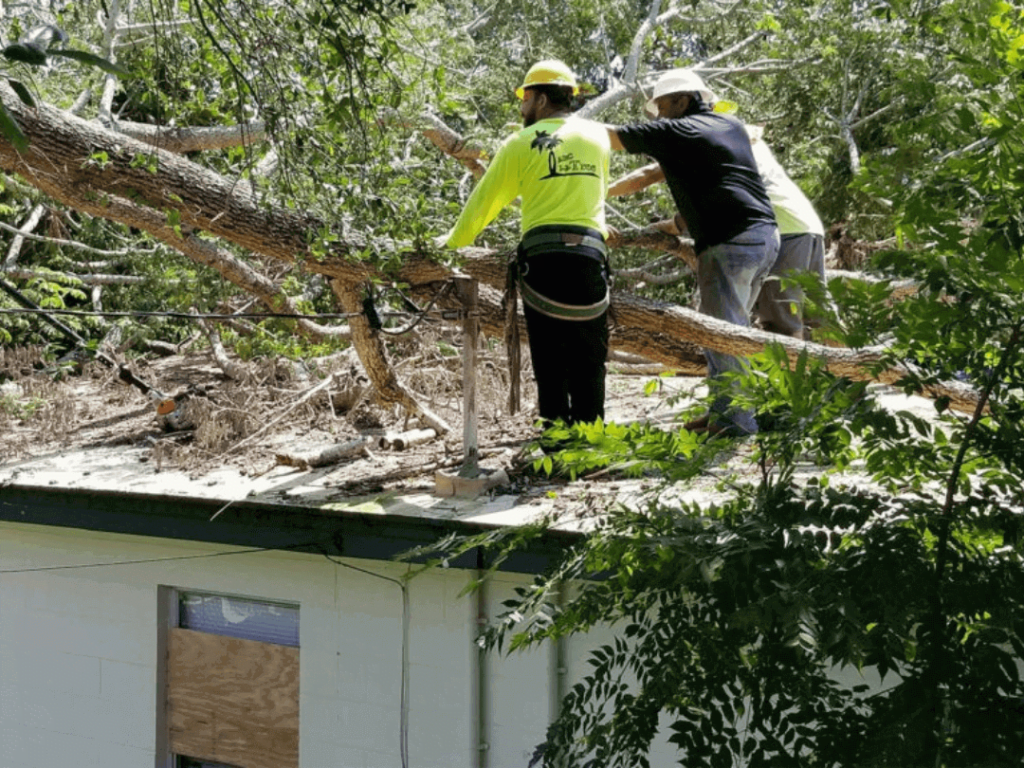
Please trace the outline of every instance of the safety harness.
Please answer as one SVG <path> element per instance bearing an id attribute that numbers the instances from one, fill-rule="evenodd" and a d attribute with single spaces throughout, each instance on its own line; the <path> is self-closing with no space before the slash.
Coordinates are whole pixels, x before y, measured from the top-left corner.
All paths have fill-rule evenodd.
<path id="1" fill-rule="evenodd" d="M 519 326 L 517 313 L 518 293 L 522 292 L 524 304 L 544 315 L 561 320 L 580 321 L 596 319 L 610 309 L 610 288 L 602 300 L 590 305 L 569 305 L 546 297 L 533 288 L 523 279 L 528 269 L 527 258 L 547 252 L 562 252 L 577 247 L 583 247 L 578 253 L 600 263 L 606 276 L 606 284 L 610 285 L 611 271 L 603 238 L 596 231 L 581 227 L 544 227 L 533 228 L 522 240 L 517 251 L 510 255 L 502 304 L 505 315 L 504 339 L 510 368 L 510 386 L 508 405 L 510 414 L 517 414 L 520 404 L 520 351 Z"/>
<path id="2" fill-rule="evenodd" d="M 515 275 L 518 289 L 522 294 L 524 303 L 541 314 L 557 319 L 572 321 L 585 321 L 599 318 L 610 307 L 610 291 L 606 290 L 605 296 L 598 302 L 587 305 L 573 305 L 562 303 L 545 296 L 529 285 L 524 278 L 528 270 L 527 258 L 549 251 L 562 252 L 581 247 L 579 254 L 599 262 L 608 278 L 610 273 L 606 247 L 603 239 L 597 232 L 580 227 L 562 229 L 550 227 L 540 227 L 528 232 L 520 244 L 516 259 Z"/>

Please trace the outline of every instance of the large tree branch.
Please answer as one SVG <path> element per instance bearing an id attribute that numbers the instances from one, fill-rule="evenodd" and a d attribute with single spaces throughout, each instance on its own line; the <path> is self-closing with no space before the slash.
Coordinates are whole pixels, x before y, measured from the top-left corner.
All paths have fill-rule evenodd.
<path id="1" fill-rule="evenodd" d="M 107 9 L 103 38 L 103 56 L 112 62 L 116 61 L 114 48 L 119 34 L 118 26 L 121 11 L 120 0 L 111 0 Z M 112 105 L 117 85 L 117 79 L 114 74 L 108 72 L 104 77 L 104 83 L 99 108 L 99 119 L 109 125 L 113 120 Z"/>
<path id="2" fill-rule="evenodd" d="M 321 257 L 312 246 L 317 234 L 331 229 L 312 214 L 260 204 L 247 184 L 238 183 L 172 153 L 137 141 L 42 104 L 33 109 L 23 104 L 7 83 L 0 83 L 0 98 L 31 142 L 25 153 L 18 153 L 10 142 L 0 138 L 0 169 L 22 175 L 29 183 L 58 199 L 75 189 L 80 200 L 91 194 L 90 214 L 117 219 L 104 213 L 108 195 L 135 202 L 137 211 L 175 212 L 183 228 L 206 231 L 262 255 L 292 263 L 301 256 L 315 262 Z M 356 283 L 368 277 L 372 270 L 363 264 L 344 258 L 352 245 L 363 247 L 365 243 L 350 243 L 339 239 L 325 246 L 333 256 L 321 260 L 316 271 Z M 159 238 L 168 239 L 166 231 Z"/>
<path id="3" fill-rule="evenodd" d="M 423 111 L 416 119 L 406 119 L 396 109 L 382 110 L 379 119 L 409 129 L 419 131 L 441 151 L 457 160 L 477 178 L 482 177 L 487 167 L 484 161 L 487 156 L 486 150 L 477 145 L 468 143 L 465 138 L 445 124 L 438 116 L 427 110 Z"/>
<path id="4" fill-rule="evenodd" d="M 20 256 L 22 247 L 26 239 L 34 239 L 38 237 L 32 234 L 39 223 L 46 209 L 42 204 L 36 204 L 32 209 L 19 229 L 0 222 L 0 228 L 15 234 L 5 258 L 0 266 L 6 272 L 15 266 Z"/>
<path id="5" fill-rule="evenodd" d="M 426 125 L 421 128 L 423 135 L 442 151 L 456 159 L 472 173 L 478 180 L 486 170 L 486 165 L 483 161 L 487 154 L 482 148 L 467 143 L 458 133 L 451 129 L 437 116 L 425 111 L 420 118 Z"/>
<path id="6" fill-rule="evenodd" d="M 685 263 L 695 273 L 697 269 L 697 259 L 693 241 L 689 239 L 667 233 L 658 227 L 668 222 L 659 222 L 653 225 L 636 230 L 614 232 L 608 239 L 608 245 L 612 248 L 632 247 L 660 251 L 674 256 Z"/>
<path id="7" fill-rule="evenodd" d="M 867 115 L 858 119 L 852 121 L 850 125 L 851 129 L 858 129 L 868 122 L 877 118 L 897 107 L 905 100 L 901 97 L 887 103 L 882 107 Z M 853 114 L 850 119 L 856 116 Z"/>
<path id="8" fill-rule="evenodd" d="M 185 233 L 170 225 L 164 213 L 114 195 L 103 195 L 88 188 L 84 190 L 76 186 L 55 184 L 50 176 L 37 178 L 39 189 L 54 199 L 78 211 L 124 224 L 141 230 L 199 263 L 215 270 L 230 282 L 257 298 L 272 311 L 293 314 L 301 314 L 290 298 L 271 281 L 225 249 L 193 233 Z M 309 338 L 320 340 L 331 338 L 349 338 L 349 328 L 324 326 L 309 320 L 298 319 L 296 323 L 299 330 Z"/>
<path id="9" fill-rule="evenodd" d="M 422 405 L 408 389 L 400 383 L 388 361 L 384 346 L 378 332 L 371 329 L 367 317 L 353 317 L 351 322 L 353 343 L 365 370 L 374 385 L 378 397 L 386 403 L 395 403 L 400 405 L 409 413 L 419 417 L 425 426 L 435 430 L 439 434 L 448 434 L 452 428 L 441 418 Z M 362 313 L 362 293 L 357 287 L 338 280 L 332 280 L 331 285 L 345 313 Z"/>
<path id="10" fill-rule="evenodd" d="M 709 67 L 697 68 L 698 73 L 707 78 L 718 77 L 729 75 L 752 74 L 769 74 L 777 72 L 789 72 L 797 67 L 815 63 L 821 60 L 818 56 L 801 59 L 791 60 L 770 59 L 729 67 Z"/>
<path id="11" fill-rule="evenodd" d="M 640 55 L 648 38 L 659 25 L 659 14 L 661 7 L 661 0 L 652 0 L 648 10 L 647 18 L 641 24 L 634 35 L 623 74 L 623 81 L 633 84 L 637 79 Z"/>
<path id="12" fill-rule="evenodd" d="M 306 269 L 339 279 L 336 291 L 351 304 L 353 287 L 376 272 L 371 264 L 348 260 L 345 241 L 333 242 L 326 256 L 315 254 L 309 244 L 315 234 L 329 229 L 324 221 L 281 207 L 261 207 L 229 180 L 173 154 L 148 146 L 42 105 L 35 110 L 25 107 L 6 84 L 0 84 L 0 97 L 22 127 L 31 144 L 25 154 L 19 154 L 8 141 L 0 139 L 0 168 L 20 174 L 43 192 L 82 211 L 141 228 L 198 261 L 208 258 L 211 245 L 197 236 L 185 237 L 167 223 L 166 210 L 176 211 L 183 226 L 202 229 L 252 251 L 290 263 L 303 256 Z M 687 309 L 616 293 L 614 342 L 622 349 L 671 366 L 675 360 L 692 369 L 693 349 L 704 346 L 739 355 L 753 354 L 769 343 L 780 343 L 794 360 L 804 349 L 821 358 L 836 372 L 865 379 L 895 381 L 904 374 L 895 368 L 874 377 L 870 368 L 881 360 L 882 350 L 843 350 L 801 343 L 714 320 Z M 505 286 L 504 254 L 469 248 L 461 250 L 465 271 L 498 291 Z M 398 278 L 412 284 L 448 278 L 449 270 L 419 253 L 404 253 Z M 974 404 L 968 388 L 951 385 L 932 390 L 950 397 L 955 407 Z M 155 173 L 133 161 L 140 153 L 157 158 Z M 107 154 L 103 166 L 91 158 L 99 151 Z"/>
<path id="13" fill-rule="evenodd" d="M 809 342 L 802 342 L 751 328 L 745 328 L 701 314 L 696 311 L 673 304 L 649 300 L 615 291 L 612 301 L 615 324 L 612 339 L 617 347 L 686 372 L 696 372 L 693 350 L 705 347 L 740 356 L 749 356 L 761 352 L 770 344 L 780 344 L 794 363 L 805 350 L 812 357 L 822 360 L 832 373 L 858 380 L 896 383 L 915 369 L 906 364 L 876 372 L 888 350 L 882 346 L 860 349 L 835 348 Z M 462 249 L 465 260 L 461 269 L 481 282 L 496 288 L 502 287 L 504 279 L 504 258 L 494 258 L 495 254 L 482 249 Z M 977 402 L 977 391 L 959 382 L 940 382 L 925 389 L 931 397 L 950 397 L 952 409 L 971 412 Z M 411 282 L 426 282 L 443 278 L 448 274 L 442 267 L 410 254 L 401 272 Z M 483 322 L 483 328 L 493 327 L 493 323 Z"/>
<path id="14" fill-rule="evenodd" d="M 46 208 L 38 204 L 27 222 L 19 229 L 4 223 L 0 221 L 0 229 L 16 235 L 15 240 L 24 239 L 72 248 L 83 252 L 106 257 L 117 257 L 126 256 L 132 253 L 140 253 L 139 249 L 126 249 L 115 251 L 100 249 L 78 242 L 34 234 L 28 231 L 38 225 L 37 210 L 41 214 Z"/>
<path id="15" fill-rule="evenodd" d="M 767 36 L 768 32 L 764 30 L 758 30 L 744 39 L 731 46 L 725 50 L 701 62 L 700 67 L 708 67 L 712 64 L 727 58 L 739 52 Z"/>
<path id="16" fill-rule="evenodd" d="M 609 187 L 607 193 L 609 197 L 614 197 L 628 195 L 642 190 L 665 179 L 664 172 L 659 163 L 654 162 L 631 172 L 614 181 Z"/>
<path id="17" fill-rule="evenodd" d="M 127 136 L 168 151 L 180 154 L 197 151 L 207 151 L 249 145 L 262 141 L 266 138 L 265 123 L 257 122 L 231 126 L 197 127 L 181 127 L 153 125 L 128 121 L 115 121 L 113 129 Z"/>

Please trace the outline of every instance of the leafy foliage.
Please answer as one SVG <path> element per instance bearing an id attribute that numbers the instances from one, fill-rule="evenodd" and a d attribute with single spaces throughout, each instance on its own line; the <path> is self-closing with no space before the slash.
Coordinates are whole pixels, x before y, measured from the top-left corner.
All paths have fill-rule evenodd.
<path id="1" fill-rule="evenodd" d="M 566 448 L 540 466 L 581 474 L 606 465 L 665 478 L 641 508 L 609 510 L 567 557 L 506 604 L 507 612 L 483 636 L 489 648 L 512 651 L 607 624 L 618 628 L 617 639 L 589 655 L 590 672 L 569 692 L 541 750 L 545 766 L 647 766 L 652 742 L 665 730 L 687 766 L 1013 766 L 1024 752 L 1024 585 L 1023 356 L 1024 306 L 1021 188 L 1024 22 L 1021 8 L 992 1 L 971 6 L 939 2 L 876 4 L 853 25 L 853 49 L 829 51 L 850 41 L 825 39 L 819 55 L 854 73 L 876 62 L 866 43 L 888 39 L 900 58 L 917 38 L 941 53 L 908 68 L 877 67 L 869 75 L 905 119 L 886 122 L 872 140 L 889 146 L 885 155 L 867 152 L 848 199 L 877 200 L 896 236 L 897 248 L 877 255 L 873 267 L 920 281 L 916 296 L 894 304 L 885 285 L 836 291 L 851 346 L 889 341 L 906 392 L 916 392 L 933 380 L 961 378 L 982 391 L 980 407 L 968 417 L 951 415 L 941 400 L 932 419 L 880 409 L 864 385 L 838 379 L 804 356 L 792 365 L 775 349 L 753 359 L 742 385 L 765 428 L 751 443 L 749 455 L 760 471 L 756 483 L 722 483 L 713 503 L 673 502 L 673 491 L 702 474 L 714 442 L 639 426 L 579 425 L 545 434 Z M 797 484 L 796 467 L 809 458 L 823 468 L 819 477 Z M 844 485 L 840 471 L 853 468 L 871 475 L 870 487 Z M 449 543 L 448 554 L 487 543 L 471 539 Z M 574 595 L 566 602 L 556 597 L 568 584 Z M 779 14 L 807 12 L 796 3 Z"/>
<path id="2" fill-rule="evenodd" d="M 130 73 L 125 69 L 102 57 L 89 52 L 74 49 L 49 47 L 55 42 L 65 42 L 69 39 L 67 33 L 58 27 L 51 24 L 40 24 L 28 31 L 22 40 L 7 44 L 0 52 L 7 61 L 13 64 L 23 64 L 33 68 L 44 67 L 49 63 L 51 57 L 55 56 L 73 60 L 125 78 L 130 77 Z M 28 146 L 27 139 L 5 106 L 0 102 L 0 134 L 22 152 Z M 8 79 L 8 83 L 15 91 L 21 100 L 30 106 L 34 106 L 35 102 L 30 90 L 18 80 Z"/>
<path id="3" fill-rule="evenodd" d="M 657 489 L 640 509 L 613 508 L 555 569 L 522 592 L 484 639 L 493 650 L 517 649 L 610 623 L 621 628 L 619 639 L 591 655 L 591 672 L 569 694 L 547 736 L 543 759 L 549 767 L 646 765 L 651 742 L 665 732 L 691 765 L 912 766 L 1015 766 L 1024 750 L 1022 721 L 1024 469 L 1024 217 L 1020 203 L 1024 181 L 1024 37 L 1020 4 L 942 0 L 712 1 L 664 4 L 670 18 L 639 50 L 640 84 L 659 69 L 710 61 L 713 88 L 738 105 L 744 120 L 761 123 L 780 160 L 810 193 L 827 223 L 846 222 L 855 236 L 895 237 L 895 247 L 877 255 L 871 267 L 921 284 L 915 297 L 894 304 L 886 284 L 835 289 L 845 326 L 832 334 L 852 347 L 888 341 L 908 392 L 936 379 L 961 378 L 983 392 L 982 408 L 968 418 L 951 415 L 941 401 L 934 420 L 883 411 L 865 386 L 835 377 L 806 356 L 792 365 L 775 349 L 755 359 L 743 384 L 766 429 L 738 453 L 754 462 L 754 482 L 719 475 L 714 503 L 679 502 L 682 490 L 708 476 L 734 444 L 641 425 L 574 425 L 545 435 L 566 448 L 538 467 L 575 476 L 607 468 L 650 479 Z M 261 121 L 268 140 L 195 156 L 197 162 L 334 225 L 310 238 L 365 243 L 356 256 L 387 268 L 401 259 L 402 243 L 424 243 L 451 223 L 472 181 L 407 126 L 427 110 L 489 154 L 520 121 L 511 94 L 529 63 L 552 55 L 566 60 L 581 75 L 585 100 L 617 86 L 647 7 L 627 0 L 488 3 L 452 0 L 285 3 L 163 0 L 136 8 L 113 58 L 95 57 L 109 41 L 91 3 L 67 4 L 56 18 L 5 17 L 4 72 L 21 101 L 70 104 L 83 84 L 66 73 L 84 62 L 87 87 L 130 70 L 112 103 L 117 119 L 180 126 L 219 126 Z M 53 239 L 24 246 L 25 260 L 58 272 L 82 261 L 58 239 L 108 251 L 117 268 L 146 277 L 146 290 L 107 289 L 106 306 L 148 309 L 221 306 L 235 297 L 224 281 L 122 228 L 55 211 L 47 217 Z M 444 559 L 484 546 L 495 564 L 546 531 L 540 525 L 440 544 Z M 309 353 L 286 325 L 269 323 L 231 341 L 246 355 Z M 625 228 L 665 217 L 672 204 L 663 190 L 613 204 L 612 223 Z M 44 307 L 72 306 L 87 299 L 81 286 L 43 271 L 24 291 Z M 298 279 L 234 252 L 305 306 L 329 307 Z M 12 179 L 4 179 L 3 216 L 23 220 L 36 202 Z M 635 92 L 597 117 L 611 123 L 636 119 L 643 95 Z M 2 333 L 21 342 L 45 335 L 25 317 L 4 315 Z M 871 478 L 871 488 L 843 486 L 839 474 L 854 467 Z M 18 126 L 0 109 L 3 139 L 25 148 Z M 797 468 L 810 459 L 823 468 L 813 482 L 799 485 Z M 496 243 L 514 239 L 511 215 L 487 235 Z M 168 321 L 151 332 L 183 338 L 187 327 Z M 686 285 L 651 292 L 685 302 Z M 643 255 L 618 253 L 616 266 L 632 266 Z M 577 593 L 565 604 L 554 598 L 568 582 Z M 616 156 L 615 173 L 637 161 Z"/>

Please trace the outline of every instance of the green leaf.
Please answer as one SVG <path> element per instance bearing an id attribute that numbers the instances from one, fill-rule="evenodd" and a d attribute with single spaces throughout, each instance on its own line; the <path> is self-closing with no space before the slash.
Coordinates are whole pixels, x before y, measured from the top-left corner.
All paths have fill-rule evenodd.
<path id="1" fill-rule="evenodd" d="M 8 79 L 8 83 L 12 89 L 16 92 L 22 102 L 31 107 L 36 107 L 36 103 L 31 93 L 25 85 L 19 81 L 11 79 Z"/>
<path id="2" fill-rule="evenodd" d="M 35 66 L 45 65 L 47 62 L 47 55 L 45 51 L 37 45 L 32 43 L 12 43 L 3 49 L 2 53 L 8 59 L 12 61 L 17 61 Z"/>
<path id="3" fill-rule="evenodd" d="M 21 152 L 28 148 L 29 142 L 27 138 L 13 117 L 4 105 L 0 101 L 0 134 L 12 144 L 17 151 Z"/>
<path id="4" fill-rule="evenodd" d="M 88 52 L 71 49 L 56 49 L 48 52 L 52 55 L 72 59 L 98 68 L 111 74 L 127 78 L 132 76 L 130 72 L 116 64 L 108 60 L 94 54 Z"/>

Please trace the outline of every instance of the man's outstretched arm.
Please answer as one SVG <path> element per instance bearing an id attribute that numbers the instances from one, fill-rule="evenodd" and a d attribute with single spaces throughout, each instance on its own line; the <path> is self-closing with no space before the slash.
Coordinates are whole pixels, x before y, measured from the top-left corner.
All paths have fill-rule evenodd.
<path id="1" fill-rule="evenodd" d="M 634 193 L 654 184 L 665 180 L 665 175 L 660 165 L 656 162 L 634 171 L 618 179 L 609 186 L 607 193 L 608 197 L 616 197 Z"/>

